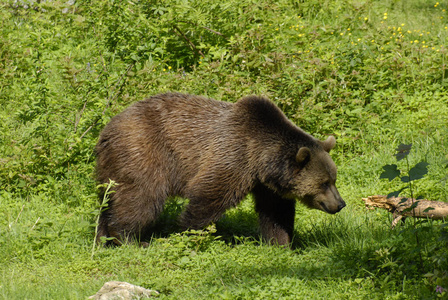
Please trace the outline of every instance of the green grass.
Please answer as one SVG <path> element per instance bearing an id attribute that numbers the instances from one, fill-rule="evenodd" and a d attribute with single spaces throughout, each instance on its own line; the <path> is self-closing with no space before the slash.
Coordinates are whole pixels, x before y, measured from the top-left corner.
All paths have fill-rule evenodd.
<path id="1" fill-rule="evenodd" d="M 14 1 L 0 1 L 0 297 L 6 299 L 82 299 L 94 294 L 108 280 L 121 280 L 160 291 L 162 299 L 432 299 L 448 297 L 435 289 L 448 289 L 447 227 L 441 222 L 408 220 L 391 231 L 392 215 L 386 211 L 365 209 L 361 198 L 376 194 L 387 194 L 406 186 L 398 178 L 390 182 L 379 178 L 383 165 L 396 163 L 400 170 L 407 170 L 404 161 L 397 162 L 394 156 L 397 145 L 413 143 L 409 161 L 411 167 L 422 160 L 429 163 L 428 174 L 414 183 L 414 194 L 428 199 L 448 201 L 447 177 L 448 117 L 447 76 L 448 2 L 408 1 L 254 1 L 229 0 L 183 1 L 171 0 L 164 2 L 101 1 L 71 5 L 58 1 L 33 4 L 26 8 Z M 275 101 L 295 123 L 321 139 L 333 133 L 338 141 L 332 155 L 338 167 L 338 189 L 348 205 L 338 215 L 331 215 L 297 206 L 295 234 L 291 249 L 268 246 L 260 242 L 256 217 L 250 197 L 223 217 L 214 227 L 194 233 L 177 233 L 175 221 L 185 201 L 173 198 L 155 229 L 148 249 L 133 244 L 115 248 L 92 248 L 98 207 L 94 174 L 94 147 L 100 131 L 110 118 L 135 101 L 165 91 L 179 91 L 232 101 L 249 94 L 265 95 Z"/>

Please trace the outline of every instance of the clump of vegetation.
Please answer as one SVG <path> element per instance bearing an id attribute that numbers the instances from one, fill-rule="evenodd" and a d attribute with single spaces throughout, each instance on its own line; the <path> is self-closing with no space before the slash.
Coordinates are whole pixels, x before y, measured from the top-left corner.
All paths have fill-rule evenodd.
<path id="1" fill-rule="evenodd" d="M 107 280 L 121 280 L 161 291 L 160 298 L 314 298 L 381 298 L 402 299 L 447 297 L 447 228 L 442 221 L 407 222 L 391 232 L 387 212 L 363 210 L 361 198 L 414 184 L 412 180 L 380 181 L 382 166 L 395 164 L 392 151 L 402 143 L 412 143 L 413 155 L 406 158 L 406 167 L 399 162 L 394 170 L 407 169 L 411 178 L 415 178 L 409 166 L 418 166 L 427 171 L 412 188 L 414 194 L 431 200 L 448 201 L 447 176 L 448 120 L 447 71 L 448 2 L 406 1 L 266 1 L 227 0 L 183 1 L 11 1 L 0 2 L 0 223 L 0 279 L 0 294 L 5 298 L 84 298 L 95 293 Z M 112 117 L 133 102 L 165 91 L 180 91 L 230 101 L 252 94 L 269 96 L 297 125 L 321 139 L 333 133 L 339 142 L 332 153 L 339 169 L 338 187 L 348 206 L 339 215 L 330 216 L 298 206 L 293 251 L 262 245 L 256 231 L 256 219 L 250 199 L 229 213 L 212 229 L 182 234 L 167 232 L 184 200 L 174 199 L 148 248 L 126 245 L 116 248 L 92 248 L 99 203 L 94 175 L 95 158 L 94 149 L 99 132 Z"/>

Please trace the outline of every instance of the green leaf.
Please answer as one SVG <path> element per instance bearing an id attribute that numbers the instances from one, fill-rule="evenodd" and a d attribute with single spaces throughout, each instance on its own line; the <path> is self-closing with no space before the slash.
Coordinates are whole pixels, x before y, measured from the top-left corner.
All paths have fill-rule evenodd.
<path id="1" fill-rule="evenodd" d="M 380 176 L 381 179 L 384 178 L 390 179 L 388 180 L 391 181 L 395 178 L 400 175 L 400 172 L 395 164 L 390 164 L 392 165 L 387 165 L 383 166 L 383 171 Z"/>
<path id="2" fill-rule="evenodd" d="M 400 189 L 400 190 L 392 192 L 387 195 L 387 198 L 398 197 L 402 191 L 408 188 L 407 186 L 405 187 Z M 404 201 L 408 200 L 405 198 L 404 198 L 405 199 Z M 400 204 L 402 201 L 404 200 L 400 201 Z"/>
<path id="3" fill-rule="evenodd" d="M 409 212 L 416 208 L 419 202 L 420 201 L 415 201 L 411 206 L 403 210 L 402 213 Z"/>
<path id="4" fill-rule="evenodd" d="M 431 211 L 429 210 L 433 210 L 436 208 L 430 207 L 426 208 L 423 212 L 426 212 L 424 213 Z"/>
<path id="5" fill-rule="evenodd" d="M 402 178 L 401 176 L 401 181 L 406 183 L 410 181 L 409 176 L 403 176 Z"/>
<path id="6" fill-rule="evenodd" d="M 400 204 L 406 203 L 405 202 L 409 199 L 405 197 L 401 199 L 399 203 Z"/>
<path id="7" fill-rule="evenodd" d="M 395 155 L 395 156 L 398 162 L 404 158 L 409 154 L 412 147 L 412 143 L 410 144 L 400 144 L 396 150 L 397 152 Z"/>
<path id="8" fill-rule="evenodd" d="M 428 167 L 429 163 L 423 161 L 418 163 L 417 163 L 414 167 L 410 169 L 409 173 L 410 181 L 417 180 L 423 178 L 428 172 L 427 165 Z"/>

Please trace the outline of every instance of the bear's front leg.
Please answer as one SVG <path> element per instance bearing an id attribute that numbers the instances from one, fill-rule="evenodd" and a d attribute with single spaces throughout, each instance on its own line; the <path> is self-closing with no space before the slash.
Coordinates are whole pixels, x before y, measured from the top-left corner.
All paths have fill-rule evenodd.
<path id="1" fill-rule="evenodd" d="M 270 244 L 287 245 L 291 242 L 294 227 L 295 207 L 295 200 L 291 199 L 285 199 L 276 194 L 269 189 L 259 184 L 253 191 L 253 194 L 255 198 L 255 208 L 259 215 L 259 220 L 260 230 L 264 240 Z"/>

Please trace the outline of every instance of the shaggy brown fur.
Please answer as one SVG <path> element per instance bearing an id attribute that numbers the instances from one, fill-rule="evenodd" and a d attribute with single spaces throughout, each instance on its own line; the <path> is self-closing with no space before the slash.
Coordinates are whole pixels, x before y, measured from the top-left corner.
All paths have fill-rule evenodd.
<path id="1" fill-rule="evenodd" d="M 328 153 L 335 145 L 335 139 L 331 136 L 325 141 L 319 141 L 296 126 L 268 99 L 254 96 L 242 98 L 235 104 L 218 101 L 197 96 L 172 93 L 155 96 L 143 101 L 136 103 L 112 119 L 102 132 L 96 147 L 97 157 L 97 178 L 100 183 L 108 183 L 110 178 L 118 183 L 108 205 L 108 209 L 101 214 L 97 237 L 116 237 L 118 242 L 128 237 L 143 234 L 162 212 L 166 198 L 180 196 L 190 200 L 180 219 L 183 228 L 199 229 L 217 220 L 226 210 L 237 205 L 249 192 L 253 193 L 260 222 L 261 234 L 270 243 L 289 244 L 293 233 L 295 205 L 296 198 L 312 208 L 320 209 L 329 213 L 336 213 L 345 206 L 335 186 L 336 176 L 336 167 Z"/>

